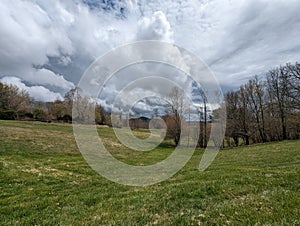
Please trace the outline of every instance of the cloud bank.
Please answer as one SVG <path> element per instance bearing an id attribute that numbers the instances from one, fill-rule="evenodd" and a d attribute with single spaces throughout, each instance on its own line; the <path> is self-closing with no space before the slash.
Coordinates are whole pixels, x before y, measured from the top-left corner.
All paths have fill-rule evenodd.
<path id="1" fill-rule="evenodd" d="M 53 92 L 43 86 L 28 86 L 22 82 L 20 78 L 14 77 L 4 77 L 0 79 L 0 82 L 10 85 L 14 85 L 18 87 L 23 90 L 27 91 L 31 97 L 32 97 L 37 101 L 50 101 L 63 100 L 62 94 Z"/>
<path id="2" fill-rule="evenodd" d="M 167 0 L 163 1 L 151 0 L 113 0 L 109 1 L 91 0 L 61 0 L 51 1 L 35 0 L 31 1 L 11 0 L 1 0 L 0 5 L 1 16 L 0 25 L 0 76 L 2 82 L 13 83 L 28 90 L 37 99 L 44 101 L 49 101 L 62 96 L 67 91 L 75 86 L 85 70 L 93 60 L 115 47 L 139 40 L 160 40 L 174 43 L 195 53 L 210 66 L 224 89 L 234 89 L 256 74 L 261 75 L 269 69 L 282 64 L 299 60 L 300 52 L 300 16 L 299 12 L 300 4 L 299 0 L 292 0 L 288 1 L 280 0 L 269 1 L 265 0 L 190 0 L 182 1 Z M 108 100 L 117 90 L 113 88 L 125 81 L 114 80 L 114 84 L 106 88 Z"/>

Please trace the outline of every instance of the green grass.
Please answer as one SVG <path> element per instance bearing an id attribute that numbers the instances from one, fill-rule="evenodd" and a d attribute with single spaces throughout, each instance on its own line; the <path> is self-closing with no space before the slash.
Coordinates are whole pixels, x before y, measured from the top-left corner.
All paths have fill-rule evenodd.
<path id="1" fill-rule="evenodd" d="M 132 187 L 120 185 L 107 180 L 93 171 L 84 160 L 77 149 L 73 135 L 71 125 L 53 124 L 30 122 L 0 121 L 0 225 L 300 225 L 300 141 L 289 141 L 225 150 L 220 151 L 215 161 L 204 173 L 197 170 L 203 151 L 198 149 L 188 164 L 172 178 L 158 184 L 146 187 Z M 164 143 L 154 151 L 148 152 L 137 152 L 129 150 L 116 141 L 112 129 L 100 128 L 99 132 L 109 150 L 118 159 L 136 165 L 154 163 L 167 157 L 173 149 L 168 142 Z M 148 137 L 142 133 L 147 131 L 136 131 L 137 136 Z"/>

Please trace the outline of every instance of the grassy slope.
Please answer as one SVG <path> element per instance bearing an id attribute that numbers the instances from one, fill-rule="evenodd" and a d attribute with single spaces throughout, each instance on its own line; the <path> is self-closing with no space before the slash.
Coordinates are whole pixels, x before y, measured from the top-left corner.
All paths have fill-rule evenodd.
<path id="1" fill-rule="evenodd" d="M 255 225 L 299 225 L 300 214 L 299 210 L 300 202 L 300 141 L 290 141 L 221 151 L 212 165 L 204 172 L 200 173 L 197 169 L 203 151 L 197 150 L 190 161 L 178 174 L 166 181 L 149 187 L 129 187 L 110 182 L 94 172 L 83 159 L 76 146 L 72 133 L 72 127 L 68 125 L 47 124 L 43 123 L 0 121 L 0 225 L 13 225 L 17 224 L 26 225 L 92 225 L 96 224 L 127 225 L 198 225 Z M 146 153 L 133 152 L 120 145 L 116 140 L 111 129 L 100 129 L 99 133 L 103 136 L 107 146 L 116 157 L 126 162 L 134 164 L 150 164 L 161 160 L 171 153 L 172 149 L 166 144 L 154 151 Z"/>

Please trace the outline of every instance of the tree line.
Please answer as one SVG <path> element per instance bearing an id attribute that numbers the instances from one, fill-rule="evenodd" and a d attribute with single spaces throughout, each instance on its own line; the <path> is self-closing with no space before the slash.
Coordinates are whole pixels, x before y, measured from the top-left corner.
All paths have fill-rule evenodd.
<path id="1" fill-rule="evenodd" d="M 28 120 L 26 121 L 35 120 L 45 122 L 64 122 L 68 123 L 72 122 L 72 115 L 73 101 L 76 100 L 75 103 L 76 114 L 75 115 L 76 119 L 82 120 L 86 112 L 88 112 L 95 107 L 95 123 L 102 125 L 110 125 L 110 115 L 105 111 L 103 107 L 98 104 L 93 103 L 87 98 L 80 96 L 80 89 L 77 87 L 67 92 L 64 96 L 64 100 L 57 100 L 53 102 L 39 102 L 32 99 L 26 91 L 20 89 L 16 86 L 12 85 L 8 85 L 0 83 L 0 119 L 5 120 Z"/>
<path id="2" fill-rule="evenodd" d="M 261 79 L 257 76 L 250 80 L 235 91 L 230 91 L 225 94 L 224 107 L 226 107 L 227 117 L 227 122 L 224 142 L 223 145 L 228 147 L 275 141 L 279 141 L 289 139 L 300 139 L 300 63 L 289 64 L 272 69 Z M 86 118 L 92 111 L 90 110 L 95 108 L 95 124 L 112 126 L 110 113 L 106 112 L 104 108 L 87 98 L 80 95 L 80 89 L 76 87 L 65 94 L 64 99 L 45 103 L 34 101 L 27 92 L 13 85 L 7 85 L 0 83 L 0 119 L 9 120 L 30 120 L 66 122 L 71 122 L 74 120 L 90 121 Z M 167 126 L 167 137 L 174 140 L 175 145 L 180 144 L 180 134 L 182 129 L 182 116 L 189 113 L 189 107 L 186 106 L 182 91 L 178 89 L 173 89 L 169 97 L 170 104 L 168 114 L 162 117 Z M 200 130 L 194 140 L 198 140 L 198 147 L 206 147 L 210 133 L 211 123 L 214 123 L 214 117 L 224 110 L 218 109 L 214 110 L 210 121 L 207 117 L 206 108 L 207 103 L 204 101 L 204 110 L 202 119 L 199 120 L 200 126 Z M 141 124 L 139 121 L 131 121 L 131 124 L 137 127 Z M 75 113 L 72 119 L 72 112 L 74 104 Z M 205 101 L 205 96 L 202 92 L 201 95 Z M 119 120 L 123 121 L 121 115 Z"/>
<path id="3" fill-rule="evenodd" d="M 225 107 L 227 116 L 226 125 L 225 137 L 223 141 L 223 147 L 229 147 L 259 143 L 287 140 L 288 139 L 300 139 L 300 64 L 296 62 L 294 65 L 290 63 L 270 70 L 260 80 L 258 76 L 255 76 L 235 91 L 230 91 L 225 94 L 224 106 L 222 106 L 218 109 L 214 110 L 211 116 L 207 115 L 207 105 L 204 93 L 200 93 L 203 103 L 204 108 L 202 114 L 199 120 L 199 130 L 195 138 L 197 141 L 197 146 L 203 148 L 207 147 L 211 129 L 213 124 L 217 122 Z M 168 115 L 164 116 L 167 126 L 167 134 L 168 138 L 172 138 L 176 146 L 180 143 L 180 135 L 182 131 L 182 125 L 187 122 L 182 122 L 186 117 L 189 107 L 185 106 L 185 102 L 183 96 L 183 91 L 174 88 L 170 94 L 169 102 L 170 104 L 169 108 L 170 110 Z M 208 120 L 209 116 L 212 120 Z"/>
<path id="4" fill-rule="evenodd" d="M 289 139 L 300 139 L 300 63 L 289 64 L 272 69 L 261 79 L 256 76 L 243 85 L 236 91 L 231 91 L 225 94 L 225 101 L 227 113 L 227 122 L 225 142 L 227 146 L 238 146 L 243 144 L 247 145 L 255 143 L 259 143 L 284 140 Z"/>

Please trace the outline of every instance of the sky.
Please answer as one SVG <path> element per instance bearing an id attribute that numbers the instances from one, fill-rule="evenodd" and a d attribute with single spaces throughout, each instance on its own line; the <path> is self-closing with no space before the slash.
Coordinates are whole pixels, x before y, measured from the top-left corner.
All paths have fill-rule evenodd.
<path id="1" fill-rule="evenodd" d="M 77 85 L 83 73 L 94 60 L 116 47 L 137 41 L 148 40 L 158 40 L 173 43 L 192 52 L 201 58 L 212 70 L 224 91 L 235 89 L 255 75 L 261 76 L 270 69 L 286 63 L 299 61 L 300 51 L 300 0 L 163 0 L 55 0 L 51 1 L 39 0 L 0 0 L 0 82 L 16 85 L 21 88 L 27 90 L 32 97 L 39 101 L 53 101 L 57 99 L 63 99 L 63 95 L 69 90 Z M 118 88 L 124 81 L 113 79 L 103 98 L 110 98 L 114 93 L 118 93 Z"/>

